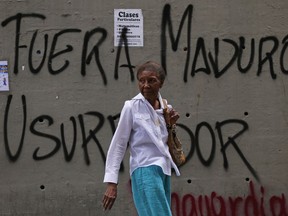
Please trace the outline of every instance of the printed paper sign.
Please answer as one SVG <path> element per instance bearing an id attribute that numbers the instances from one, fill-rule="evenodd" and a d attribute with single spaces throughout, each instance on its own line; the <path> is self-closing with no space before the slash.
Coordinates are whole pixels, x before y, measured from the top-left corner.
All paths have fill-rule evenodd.
<path id="1" fill-rule="evenodd" d="M 128 46 L 142 47 L 144 45 L 143 40 L 143 17 L 142 10 L 140 9 L 114 9 L 114 46 L 119 46 L 119 44 L 121 37 L 122 30 L 126 27 L 127 29 L 126 37 L 127 37 Z M 123 42 L 122 45 L 124 45 Z"/>
<path id="2" fill-rule="evenodd" d="M 8 61 L 0 61 L 0 91 L 9 91 L 9 87 L 8 70 Z"/>

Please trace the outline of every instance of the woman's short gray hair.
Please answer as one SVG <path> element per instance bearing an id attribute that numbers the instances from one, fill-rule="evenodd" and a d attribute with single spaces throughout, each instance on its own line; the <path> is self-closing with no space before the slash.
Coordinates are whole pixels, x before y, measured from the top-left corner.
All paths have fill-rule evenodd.
<path id="1" fill-rule="evenodd" d="M 157 73 L 157 75 L 159 78 L 161 82 L 161 83 L 165 83 L 164 82 L 166 75 L 166 73 L 163 67 L 159 64 L 153 61 L 148 61 L 143 64 L 138 66 L 137 67 L 137 79 L 139 78 L 139 74 L 144 71 L 152 71 Z"/>

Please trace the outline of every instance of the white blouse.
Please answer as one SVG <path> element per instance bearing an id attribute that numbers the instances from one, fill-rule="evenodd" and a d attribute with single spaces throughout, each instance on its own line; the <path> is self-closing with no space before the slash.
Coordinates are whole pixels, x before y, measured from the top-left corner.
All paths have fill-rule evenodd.
<path id="1" fill-rule="evenodd" d="M 128 142 L 129 142 L 130 160 L 130 175 L 132 175 L 133 171 L 139 167 L 144 167 L 152 165 L 156 165 L 160 166 L 166 175 L 171 175 L 172 166 L 179 177 L 180 173 L 176 165 L 173 161 L 169 152 L 167 141 L 168 135 L 165 120 L 163 114 L 163 104 L 161 95 L 159 94 L 158 98 L 161 105 L 161 109 L 155 110 L 154 109 L 141 93 L 140 93 L 131 100 L 126 101 L 122 109 L 118 125 L 113 137 L 107 154 L 104 182 L 118 183 L 118 177 L 120 166 L 126 151 Z"/>

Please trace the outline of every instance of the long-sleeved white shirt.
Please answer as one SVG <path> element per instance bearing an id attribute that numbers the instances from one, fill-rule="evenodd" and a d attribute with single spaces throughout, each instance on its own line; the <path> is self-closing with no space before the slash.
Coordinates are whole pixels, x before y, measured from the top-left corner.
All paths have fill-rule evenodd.
<path id="1" fill-rule="evenodd" d="M 126 151 L 128 142 L 129 142 L 130 160 L 130 175 L 132 175 L 133 171 L 139 167 L 144 167 L 152 165 L 156 165 L 160 166 L 166 175 L 171 175 L 171 168 L 173 167 L 177 175 L 181 175 L 177 167 L 173 161 L 169 152 L 167 143 L 168 135 L 165 120 L 163 114 L 163 104 L 161 95 L 158 96 L 161 105 L 161 109 L 155 111 L 154 109 L 141 93 L 140 93 L 131 100 L 126 101 L 121 112 L 121 113 L 117 128 L 114 134 L 107 154 L 104 182 L 118 183 L 118 178 L 120 166 Z"/>

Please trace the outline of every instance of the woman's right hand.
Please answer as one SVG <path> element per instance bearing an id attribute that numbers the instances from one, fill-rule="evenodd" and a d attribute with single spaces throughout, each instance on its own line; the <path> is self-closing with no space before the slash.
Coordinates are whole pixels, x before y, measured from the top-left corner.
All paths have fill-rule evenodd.
<path id="1" fill-rule="evenodd" d="M 113 183 L 107 183 L 107 186 L 105 194 L 104 194 L 102 202 L 104 210 L 110 210 L 112 207 L 117 197 L 117 184 Z"/>

